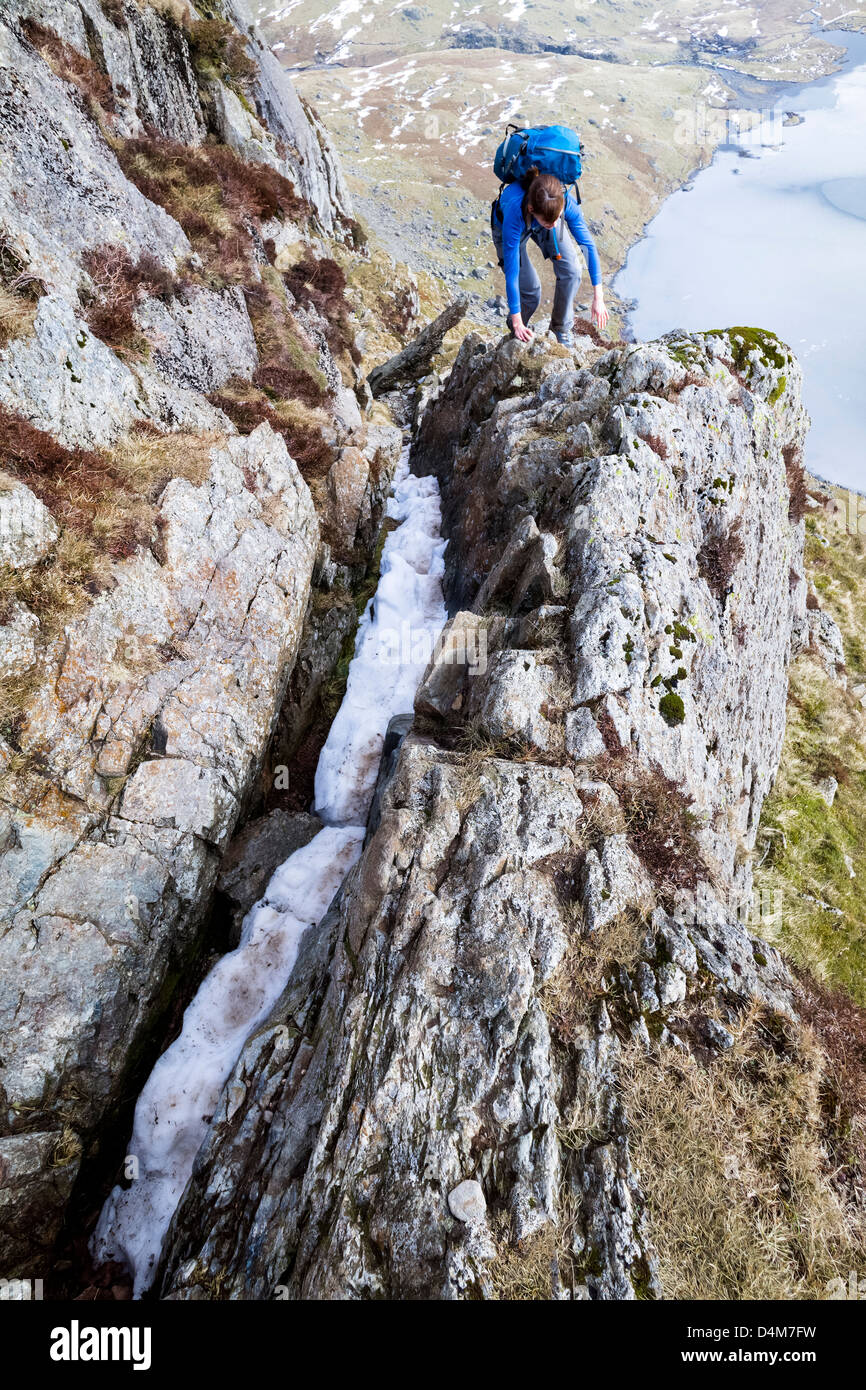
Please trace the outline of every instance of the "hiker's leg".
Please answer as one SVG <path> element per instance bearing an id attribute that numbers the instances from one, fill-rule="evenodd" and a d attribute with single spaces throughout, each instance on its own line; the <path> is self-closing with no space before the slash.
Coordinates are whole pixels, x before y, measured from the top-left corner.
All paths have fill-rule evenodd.
<path id="1" fill-rule="evenodd" d="M 520 250 L 519 293 L 520 291 L 521 316 L 524 324 L 528 325 L 531 318 L 538 308 L 541 298 L 541 284 L 537 273 L 528 256 L 528 239 L 523 241 Z"/>
<path id="2" fill-rule="evenodd" d="M 575 295 L 581 279 L 581 272 L 576 244 L 567 229 L 563 217 L 556 226 L 556 233 L 560 254 L 560 259 L 552 261 L 556 282 L 550 328 L 556 335 L 572 335 L 574 312 L 573 307 Z"/>

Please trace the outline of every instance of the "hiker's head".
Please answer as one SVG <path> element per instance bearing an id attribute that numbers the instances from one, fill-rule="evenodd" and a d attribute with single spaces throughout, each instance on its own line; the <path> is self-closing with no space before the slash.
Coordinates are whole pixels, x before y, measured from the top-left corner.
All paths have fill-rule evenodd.
<path id="1" fill-rule="evenodd" d="M 528 220 L 533 217 L 542 225 L 549 228 L 554 226 L 562 214 L 565 200 L 563 186 L 558 178 L 549 174 L 540 174 L 536 168 L 530 171 L 530 181 L 528 186 L 526 208 Z"/>

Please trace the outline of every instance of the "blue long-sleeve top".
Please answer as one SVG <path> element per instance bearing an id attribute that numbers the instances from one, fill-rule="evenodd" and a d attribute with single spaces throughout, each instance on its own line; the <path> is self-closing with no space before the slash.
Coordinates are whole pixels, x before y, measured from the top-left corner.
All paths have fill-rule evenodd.
<path id="1" fill-rule="evenodd" d="M 519 183 L 506 184 L 501 194 L 500 205 L 503 216 L 502 226 L 503 256 L 509 314 L 520 313 L 519 274 L 520 252 L 521 243 L 528 231 L 523 213 L 524 189 Z M 601 282 L 601 269 L 596 246 L 577 202 L 570 191 L 566 195 L 564 211 L 565 222 L 584 255 L 593 287 Z M 545 230 L 533 217 L 530 229 Z"/>

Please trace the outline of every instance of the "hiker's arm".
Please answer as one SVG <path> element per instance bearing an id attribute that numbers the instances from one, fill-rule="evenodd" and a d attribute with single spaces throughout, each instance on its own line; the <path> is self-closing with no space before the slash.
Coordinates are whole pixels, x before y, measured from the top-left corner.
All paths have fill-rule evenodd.
<path id="1" fill-rule="evenodd" d="M 570 194 L 566 198 L 565 219 L 571 233 L 583 252 L 594 289 L 591 316 L 594 323 L 604 330 L 609 320 L 609 314 L 605 305 L 600 262 L 596 246 L 579 206 Z"/>
<path id="2" fill-rule="evenodd" d="M 503 241 L 503 262 L 506 284 L 506 295 L 510 321 L 514 334 L 520 341 L 529 341 L 532 337 L 532 331 L 522 322 L 519 286 L 520 246 L 522 227 L 522 218 L 510 218 L 507 214 L 503 221 L 502 231 Z"/>

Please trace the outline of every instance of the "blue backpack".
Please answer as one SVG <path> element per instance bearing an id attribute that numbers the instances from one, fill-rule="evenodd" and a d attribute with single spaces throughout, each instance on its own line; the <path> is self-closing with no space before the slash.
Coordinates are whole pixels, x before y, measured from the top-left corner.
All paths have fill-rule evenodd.
<path id="1" fill-rule="evenodd" d="M 565 187 L 576 183 L 582 172 L 580 138 L 573 129 L 559 125 L 526 129 L 507 126 L 505 138 L 497 149 L 494 161 L 494 173 L 501 183 L 523 182 L 531 169 L 536 166 L 540 173 L 550 174 L 560 179 Z"/>

